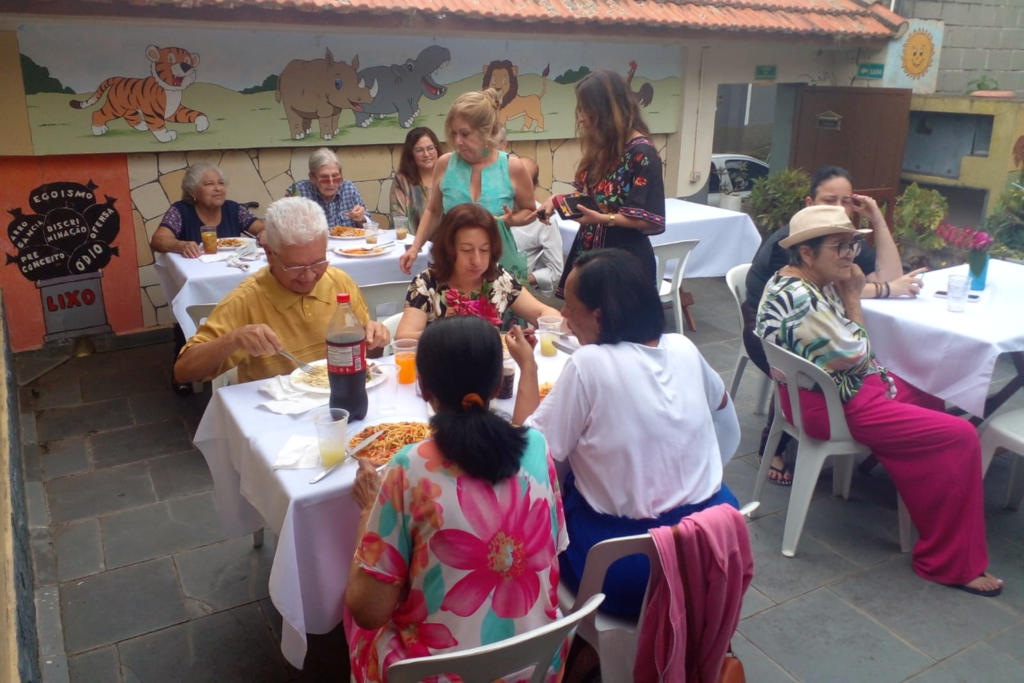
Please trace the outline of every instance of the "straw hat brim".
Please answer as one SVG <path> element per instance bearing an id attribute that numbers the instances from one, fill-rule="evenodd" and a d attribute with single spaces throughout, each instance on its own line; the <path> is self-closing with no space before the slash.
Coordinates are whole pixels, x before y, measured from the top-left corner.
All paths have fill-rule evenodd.
<path id="1" fill-rule="evenodd" d="M 798 234 L 791 234 L 787 237 L 779 242 L 780 246 L 787 249 L 795 245 L 818 237 L 835 234 L 869 234 L 874 231 L 869 228 L 857 229 L 850 227 L 846 227 L 839 225 L 824 225 L 800 231 Z"/>

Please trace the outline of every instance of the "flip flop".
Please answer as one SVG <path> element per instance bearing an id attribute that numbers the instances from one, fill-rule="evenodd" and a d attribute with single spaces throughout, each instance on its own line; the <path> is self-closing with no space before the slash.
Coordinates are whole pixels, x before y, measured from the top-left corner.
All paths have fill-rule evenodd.
<path id="1" fill-rule="evenodd" d="M 961 590 L 973 595 L 985 597 L 995 597 L 1001 594 L 1003 587 L 1001 580 L 998 588 L 985 590 L 971 587 L 965 584 L 961 585 L 951 585 L 950 587 Z M 983 573 L 979 578 L 985 576 Z"/>
<path id="2" fill-rule="evenodd" d="M 781 468 L 773 466 L 770 466 L 770 471 L 768 481 L 778 486 L 784 487 L 788 487 L 792 485 L 792 475 L 784 466 Z M 777 478 L 772 478 L 770 475 L 771 471 L 777 474 Z M 790 473 L 790 478 L 786 480 L 785 475 Z"/>

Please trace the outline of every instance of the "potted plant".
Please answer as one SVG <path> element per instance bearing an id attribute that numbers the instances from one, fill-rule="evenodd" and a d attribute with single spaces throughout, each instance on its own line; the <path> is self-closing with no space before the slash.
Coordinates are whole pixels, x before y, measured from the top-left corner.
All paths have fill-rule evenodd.
<path id="1" fill-rule="evenodd" d="M 983 228 L 992 235 L 996 243 L 992 246 L 991 253 L 993 257 L 1024 263 L 1024 186 L 1012 182 L 1010 186 L 998 199 L 992 213 L 984 220 Z"/>
<path id="2" fill-rule="evenodd" d="M 810 181 L 809 175 L 801 169 L 788 168 L 756 180 L 749 196 L 749 212 L 762 235 L 766 236 L 786 225 L 794 214 L 802 208 L 809 189 Z"/>
<path id="3" fill-rule="evenodd" d="M 1006 90 L 999 90 L 999 84 L 995 79 L 986 74 L 982 74 L 981 76 L 968 82 L 968 87 L 967 92 L 970 96 L 977 97 L 1011 98 L 1015 96 L 1014 91 Z"/>
<path id="4" fill-rule="evenodd" d="M 946 265 L 952 256 L 944 248 L 944 240 L 934 231 L 948 212 L 948 204 L 945 198 L 936 190 L 922 188 L 913 182 L 896 200 L 892 230 L 893 236 L 899 247 L 904 263 L 909 269 Z"/>

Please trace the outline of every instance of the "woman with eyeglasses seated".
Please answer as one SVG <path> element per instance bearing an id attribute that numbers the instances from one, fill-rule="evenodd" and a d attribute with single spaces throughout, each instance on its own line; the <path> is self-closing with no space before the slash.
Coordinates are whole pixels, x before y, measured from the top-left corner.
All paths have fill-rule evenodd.
<path id="1" fill-rule="evenodd" d="M 286 196 L 295 196 L 307 198 L 317 203 L 323 211 L 330 227 L 340 226 L 361 227 L 365 222 L 367 217 L 365 204 L 355 184 L 343 177 L 341 164 L 336 154 L 328 148 L 319 148 L 311 154 L 308 161 L 309 179 L 301 179 L 292 184 L 285 192 Z"/>
<path id="2" fill-rule="evenodd" d="M 465 203 L 454 206 L 446 213 L 434 236 L 430 265 L 413 279 L 408 290 L 404 309 L 394 338 L 418 338 L 430 323 L 448 316 L 459 315 L 476 315 L 499 327 L 507 312 L 535 325 L 538 316 L 559 315 L 558 310 L 541 303 L 508 271 L 499 263 L 503 246 L 496 219 L 479 204 Z"/>
<path id="3" fill-rule="evenodd" d="M 913 568 L 920 577 L 986 597 L 1000 594 L 1003 582 L 988 572 L 979 438 L 972 423 L 943 413 L 944 402 L 912 386 L 883 367 L 873 355 L 860 304 L 865 276 L 852 260 L 859 250 L 861 235 L 871 230 L 855 228 L 841 206 L 810 206 L 796 213 L 790 223 L 790 235 L 779 243 L 789 251 L 789 263 L 768 281 L 758 309 L 756 331 L 760 337 L 816 364 L 835 380 L 852 437 L 869 448 L 887 470 L 907 508 L 920 536 L 913 550 Z M 822 392 L 800 388 L 805 430 L 814 438 L 829 439 L 829 416 Z M 782 393 L 782 407 L 787 419 L 792 419 L 787 393 Z"/>
<path id="4" fill-rule="evenodd" d="M 536 428 L 543 433 L 564 480 L 562 488 L 570 545 L 560 559 L 562 579 L 576 591 L 590 547 L 603 540 L 644 533 L 655 527 L 677 524 L 683 517 L 720 503 L 739 504 L 722 479 L 723 467 L 739 444 L 739 423 L 723 382 L 685 335 L 664 333 L 664 314 L 656 286 L 639 259 L 622 249 L 606 249 L 581 252 L 566 280 L 564 318 L 582 346 L 569 357 L 557 382 L 543 401 L 539 401 L 536 364 L 531 357 L 522 365 L 513 422 Z M 631 557 L 612 565 L 604 586 L 603 611 L 635 618 L 640 610 L 649 571 L 647 558 Z"/>
<path id="5" fill-rule="evenodd" d="M 568 544 L 556 475 L 543 436 L 536 430 L 513 426 L 486 406 L 497 393 L 502 375 L 502 343 L 495 329 L 478 318 L 464 317 L 446 319 L 427 329 L 419 340 L 416 363 L 421 393 L 437 413 L 430 420 L 430 439 L 400 449 L 380 474 L 366 461 L 360 463 L 352 493 L 362 509 L 356 537 L 360 539 L 350 568 L 345 597 L 345 627 L 355 681 L 384 681 L 389 665 L 405 659 L 451 652 L 493 643 L 546 625 L 559 618 L 557 592 L 559 577 L 557 553 Z M 518 362 L 534 356 L 531 345 L 517 329 L 508 344 Z M 555 664 L 543 680 L 559 680 Z M 552 664 L 566 660 L 564 646 Z M 526 680 L 519 675 L 505 680 Z"/>
<path id="6" fill-rule="evenodd" d="M 198 258 L 201 254 L 201 226 L 216 225 L 218 238 L 237 237 L 245 233 L 255 237 L 264 229 L 264 223 L 243 206 L 227 198 L 227 180 L 218 166 L 206 162 L 199 162 L 188 167 L 181 181 L 182 199 L 173 203 L 163 217 L 150 242 L 151 249 L 156 252 L 178 253 L 187 258 Z"/>
<path id="7" fill-rule="evenodd" d="M 406 216 L 409 220 L 410 232 L 415 233 L 433 186 L 433 173 L 440 151 L 440 143 L 435 133 L 429 127 L 418 127 L 410 130 L 405 139 L 397 171 L 394 176 L 390 194 L 390 212 L 392 216 Z"/>

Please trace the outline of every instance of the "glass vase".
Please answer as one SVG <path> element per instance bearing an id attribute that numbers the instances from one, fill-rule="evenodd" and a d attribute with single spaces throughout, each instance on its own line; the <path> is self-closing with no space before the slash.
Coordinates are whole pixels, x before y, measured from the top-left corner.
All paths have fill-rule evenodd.
<path id="1" fill-rule="evenodd" d="M 986 284 L 987 272 L 990 258 L 988 252 L 980 251 L 971 251 L 968 258 L 970 279 L 970 289 L 974 291 L 980 291 L 985 289 Z"/>

